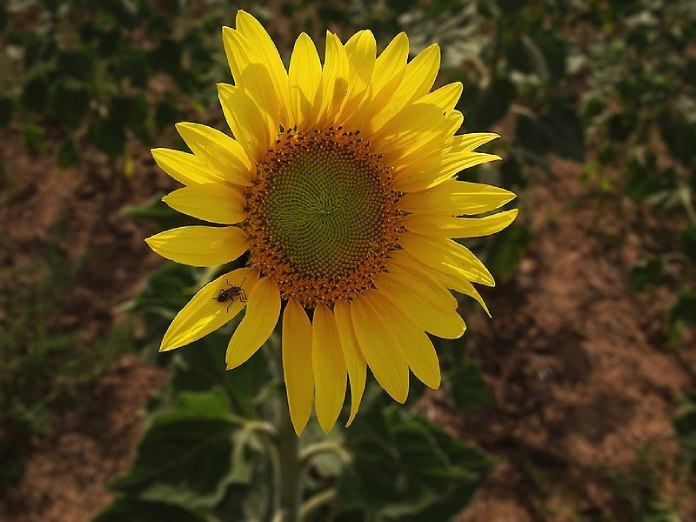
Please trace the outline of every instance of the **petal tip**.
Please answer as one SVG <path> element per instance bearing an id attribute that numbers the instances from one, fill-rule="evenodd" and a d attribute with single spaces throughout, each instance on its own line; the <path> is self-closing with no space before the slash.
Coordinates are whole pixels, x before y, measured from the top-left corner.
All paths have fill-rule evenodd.
<path id="1" fill-rule="evenodd" d="M 319 423 L 321 428 L 324 433 L 324 434 L 328 435 L 332 430 L 335 424 L 335 421 L 331 422 L 321 421 L 320 419 Z"/>
<path id="2" fill-rule="evenodd" d="M 296 425 L 294 421 L 292 421 L 293 427 L 294 430 L 297 437 L 299 438 L 303 432 L 306 426 L 307 422 L 306 422 L 302 425 Z"/>

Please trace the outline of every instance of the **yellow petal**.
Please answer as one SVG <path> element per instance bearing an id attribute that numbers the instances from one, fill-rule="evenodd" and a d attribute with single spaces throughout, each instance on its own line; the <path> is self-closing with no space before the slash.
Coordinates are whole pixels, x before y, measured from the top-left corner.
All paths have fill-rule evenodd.
<path id="1" fill-rule="evenodd" d="M 341 110 L 342 114 L 337 119 L 340 123 L 353 112 L 361 109 L 360 104 L 366 95 L 374 69 L 376 58 L 376 41 L 370 30 L 363 30 L 356 33 L 346 42 L 345 49 L 349 65 L 349 83 L 344 103 Z"/>
<path id="2" fill-rule="evenodd" d="M 361 128 L 370 124 L 372 115 L 381 109 L 390 99 L 401 82 L 407 63 L 409 48 L 408 37 L 402 32 L 396 36 L 376 59 L 373 74 L 369 84 L 365 99 L 361 107 L 348 116 L 345 124 L 350 127 Z"/>
<path id="3" fill-rule="evenodd" d="M 378 293 L 370 294 L 369 300 L 385 320 L 385 324 L 398 340 L 404 358 L 416 377 L 427 386 L 434 389 L 439 387 L 441 380 L 438 356 L 431 341 L 422 329 L 418 327 L 390 301 Z"/>
<path id="4" fill-rule="evenodd" d="M 292 53 L 289 70 L 289 100 L 294 123 L 298 126 L 298 129 L 303 130 L 315 124 L 319 115 L 321 99 L 321 89 L 322 72 L 321 63 L 315 46 L 312 40 L 306 33 L 301 33 L 297 40 Z"/>
<path id="5" fill-rule="evenodd" d="M 302 306 L 292 297 L 288 302 L 283 313 L 282 334 L 282 354 L 285 383 L 291 420 L 297 435 L 301 434 L 307 423 L 311 414 L 312 404 L 314 397 L 314 377 L 312 367 L 312 326 Z"/>
<path id="6" fill-rule="evenodd" d="M 223 41 L 226 54 L 232 70 L 236 85 L 242 89 L 249 97 L 253 99 L 266 121 L 266 126 L 277 133 L 279 120 L 280 90 L 286 87 L 274 84 L 268 68 L 263 60 L 263 56 L 254 42 L 249 41 L 244 35 L 237 31 L 228 27 L 223 27 Z"/>
<path id="7" fill-rule="evenodd" d="M 463 218 L 439 215 L 411 214 L 404 219 L 404 224 L 408 230 L 429 236 L 455 238 L 470 238 L 491 235 L 507 227 L 517 217 L 518 209 L 514 209 L 502 212 L 480 218 Z"/>
<path id="8" fill-rule="evenodd" d="M 384 155 L 385 160 L 397 169 L 407 163 L 412 163 L 409 157 L 414 156 L 420 158 L 430 155 L 429 151 L 436 151 L 437 168 L 442 164 L 443 155 L 442 151 L 450 152 L 452 125 L 452 118 L 458 118 L 458 111 L 453 110 L 463 89 L 461 83 L 457 82 L 445 86 L 420 98 L 417 102 L 407 106 L 387 122 L 380 130 L 373 133 L 372 140 Z M 427 166 L 431 171 L 435 166 Z"/>
<path id="9" fill-rule="evenodd" d="M 438 44 L 432 44 L 417 55 L 406 67 L 402 81 L 402 84 L 395 95 L 406 99 L 406 103 L 417 100 L 429 92 L 438 74 L 440 65 L 440 50 Z"/>
<path id="10" fill-rule="evenodd" d="M 454 110 L 449 113 L 446 117 L 449 123 L 449 127 L 446 133 L 451 136 L 452 135 L 459 131 L 463 123 L 464 118 L 462 113 L 458 110 Z"/>
<path id="11" fill-rule="evenodd" d="M 456 299 L 447 291 L 447 287 L 434 277 L 433 269 L 424 265 L 410 255 L 409 253 L 402 249 L 391 254 L 388 265 L 388 269 L 389 273 L 399 276 L 403 276 L 432 291 L 438 300 L 442 302 L 444 306 L 448 306 L 453 309 L 457 309 L 458 303 Z"/>
<path id="12" fill-rule="evenodd" d="M 373 140 L 375 148 L 383 154 L 386 162 L 390 165 L 398 157 L 416 149 L 426 149 L 431 143 L 446 134 L 448 123 L 446 117 L 442 116 L 441 110 L 434 105 L 425 103 L 416 103 L 403 110 L 397 118 L 399 125 L 395 126 L 389 126 L 389 132 L 378 133 Z M 403 175 L 398 177 L 397 181 L 404 177 Z"/>
<path id="13" fill-rule="evenodd" d="M 349 418 L 346 425 L 349 426 L 353 421 L 359 409 L 360 403 L 364 392 L 366 381 L 366 362 L 358 346 L 358 343 L 354 333 L 350 315 L 350 309 L 347 301 L 337 301 L 334 306 L 334 315 L 344 357 L 349 377 L 351 389 L 351 409 Z"/>
<path id="14" fill-rule="evenodd" d="M 210 168 L 215 170 L 220 178 L 235 184 L 249 186 L 251 182 L 252 163 L 249 157 L 238 142 L 218 130 L 196 123 L 179 123 L 175 126 L 183 139 L 196 156 L 202 159 Z"/>
<path id="15" fill-rule="evenodd" d="M 400 85 L 393 94 L 388 103 L 379 109 L 371 119 L 371 128 L 373 132 L 377 131 L 410 103 L 427 94 L 433 84 L 438 72 L 440 63 L 440 52 L 438 44 L 433 44 L 417 55 L 406 67 Z"/>
<path id="16" fill-rule="evenodd" d="M 451 299 L 443 299 L 443 293 L 434 291 L 435 287 L 428 287 L 411 278 L 400 275 L 383 273 L 375 279 L 375 285 L 381 294 L 385 296 L 416 324 L 425 330 L 439 337 L 451 339 L 460 337 L 465 331 L 464 321 L 456 310 L 456 299 L 444 289 Z M 450 300 L 454 301 L 453 307 Z"/>
<path id="17" fill-rule="evenodd" d="M 391 158 L 391 164 L 394 168 L 394 173 L 395 177 L 401 176 L 403 172 L 418 172 L 438 170 L 441 164 L 442 158 L 442 152 L 450 139 L 445 135 L 439 135 L 429 143 L 414 149 L 408 153 L 403 153 L 399 156 L 395 156 Z"/>
<path id="18" fill-rule="evenodd" d="M 443 160 L 441 169 L 433 181 L 438 182 L 439 179 L 448 178 L 465 169 L 485 163 L 501 159 L 499 156 L 491 154 L 467 151 L 451 152 L 443 154 Z"/>
<path id="19" fill-rule="evenodd" d="M 183 152 L 164 148 L 157 148 L 151 150 L 152 155 L 157 164 L 163 171 L 176 180 L 185 185 L 189 185 L 205 183 L 228 183 L 231 181 L 225 178 L 216 170 L 211 169 L 204 161 L 193 154 Z"/>
<path id="20" fill-rule="evenodd" d="M 345 399 L 346 383 L 346 369 L 338 333 L 333 315 L 326 305 L 320 303 L 314 310 L 312 329 L 312 368 L 314 373 L 315 389 L 315 406 L 319 423 L 323 431 L 327 433 L 331 430 L 337 419 Z"/>
<path id="21" fill-rule="evenodd" d="M 239 313 L 246 304 L 246 296 L 259 279 L 257 270 L 250 268 L 242 268 L 224 274 L 200 289 L 176 316 L 165 333 L 161 344 L 160 351 L 168 351 L 189 344 L 220 328 Z M 228 289 L 234 286 L 242 288 L 244 292 L 230 300 L 219 302 L 218 297 L 221 291 Z"/>
<path id="22" fill-rule="evenodd" d="M 349 82 L 349 69 L 348 58 L 344 47 L 336 35 L 327 31 L 324 65 L 322 79 L 322 100 L 319 123 L 328 124 L 333 123 L 346 96 Z"/>
<path id="23" fill-rule="evenodd" d="M 400 236 L 401 245 L 414 257 L 426 265 L 454 274 L 463 273 L 470 281 L 490 286 L 496 286 L 493 277 L 483 264 L 465 247 L 450 239 L 433 238 L 410 232 L 406 232 Z"/>
<path id="24" fill-rule="evenodd" d="M 232 85 L 220 83 L 218 87 L 218 94 L 225 118 L 236 139 L 252 160 L 257 161 L 260 156 L 260 152 L 266 150 L 271 140 L 277 133 L 277 129 L 270 129 L 265 118 L 253 99 L 246 94 L 242 89 Z"/>
<path id="25" fill-rule="evenodd" d="M 446 180 L 441 184 L 426 190 L 405 194 L 401 199 L 399 205 L 401 209 L 410 212 L 444 215 L 471 215 L 490 211 L 498 208 L 507 203 L 516 197 L 514 193 L 491 185 L 453 180 Z"/>
<path id="26" fill-rule="evenodd" d="M 288 100 L 287 91 L 284 87 L 288 85 L 288 76 L 278 51 L 273 41 L 263 27 L 253 16 L 246 12 L 241 10 L 237 12 L 236 23 L 236 27 L 238 31 L 246 37 L 248 41 L 253 43 L 259 54 L 261 63 L 263 63 L 269 72 L 272 82 L 278 89 L 279 107 L 281 122 L 287 129 L 290 118 L 288 111 Z"/>
<path id="27" fill-rule="evenodd" d="M 277 285 L 273 279 L 268 276 L 259 280 L 249 293 L 246 314 L 235 331 L 227 347 L 226 356 L 227 370 L 232 369 L 246 362 L 267 340 L 271 335 L 278 320 L 280 309 L 280 294 Z"/>
<path id="28" fill-rule="evenodd" d="M 451 143 L 451 138 L 445 136 L 448 132 L 451 124 L 447 116 L 451 114 L 460 97 L 463 87 L 460 81 L 443 86 L 439 89 L 424 96 L 415 103 L 406 107 L 395 115 L 378 131 L 373 132 L 375 136 L 386 136 L 401 133 L 405 127 L 417 127 L 427 122 L 429 127 L 437 126 L 437 135 L 443 135 L 442 143 Z M 394 158 L 396 160 L 408 155 L 421 148 L 421 143 L 427 142 L 431 147 L 426 150 L 442 150 L 442 146 L 435 149 L 430 143 L 431 137 L 428 142 L 422 139 L 402 148 L 401 155 Z M 420 115 L 426 120 L 421 123 L 412 121 Z M 399 165 L 398 161 L 393 163 L 394 167 Z M 423 156 L 422 152 L 419 156 Z"/>
<path id="29" fill-rule="evenodd" d="M 145 240 L 151 248 L 161 256 L 176 262 L 193 266 L 214 266 L 233 261 L 245 252 L 249 247 L 247 236 L 243 231 L 236 227 L 186 226 L 165 231 L 150 237 Z"/>
<path id="30" fill-rule="evenodd" d="M 373 76 L 371 82 L 374 92 L 378 95 L 393 84 L 395 78 L 400 82 L 407 64 L 406 62 L 409 54 L 409 43 L 406 33 L 401 32 L 390 42 L 376 60 Z"/>
<path id="31" fill-rule="evenodd" d="M 398 176 L 395 180 L 395 188 L 400 191 L 406 192 L 410 192 L 422 190 L 435 186 L 447 180 L 462 170 L 476 166 L 485 163 L 501 159 L 499 156 L 491 154 L 466 151 L 459 152 L 443 153 L 440 165 L 438 169 L 434 171 L 426 171 L 410 170 Z"/>
<path id="32" fill-rule="evenodd" d="M 479 293 L 471 283 L 463 274 L 455 274 L 443 272 L 439 270 L 432 270 L 432 275 L 445 286 L 470 297 L 476 300 L 490 318 L 491 314 L 481 295 Z"/>
<path id="33" fill-rule="evenodd" d="M 216 183 L 193 185 L 177 190 L 162 198 L 164 202 L 172 208 L 183 213 L 209 222 L 223 224 L 234 224 L 243 221 L 246 217 L 244 211 L 245 200 L 241 192 L 230 187 Z"/>
<path id="34" fill-rule="evenodd" d="M 454 83 L 447 84 L 417 100 L 417 103 L 426 103 L 434 105 L 441 109 L 442 111 L 447 113 L 453 110 L 460 98 L 463 90 L 463 84 L 460 82 L 452 82 Z"/>
<path id="35" fill-rule="evenodd" d="M 472 151 L 481 146 L 491 141 L 500 137 L 498 134 L 492 133 L 468 133 L 453 137 L 449 148 L 451 152 L 455 152 Z"/>
<path id="36" fill-rule="evenodd" d="M 385 327 L 384 321 L 370 303 L 362 297 L 357 297 L 350 305 L 350 310 L 353 327 L 361 351 L 367 363 L 378 382 L 393 399 L 403 404 L 408 396 L 409 382 L 409 373 L 408 366 L 400 350 L 395 349 L 398 345 L 398 341 L 392 332 Z"/>

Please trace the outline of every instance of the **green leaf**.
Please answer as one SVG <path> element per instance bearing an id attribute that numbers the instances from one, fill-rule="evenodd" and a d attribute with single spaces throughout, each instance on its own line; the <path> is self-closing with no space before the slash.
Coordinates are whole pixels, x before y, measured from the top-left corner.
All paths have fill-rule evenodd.
<path id="1" fill-rule="evenodd" d="M 155 415 L 138 448 L 136 457 L 131 469 L 112 484 L 114 490 L 148 500 L 167 502 L 195 508 L 209 508 L 217 504 L 222 498 L 232 470 L 232 434 L 236 427 L 230 418 L 228 404 L 224 393 L 217 388 L 211 391 L 179 394 L 177 404 Z"/>
<path id="2" fill-rule="evenodd" d="M 63 52 L 58 55 L 58 68 L 61 73 L 61 78 L 70 77 L 84 82 L 88 82 L 92 78 L 94 67 L 96 61 L 94 52 L 88 45 L 83 45 L 75 50 Z"/>
<path id="3" fill-rule="evenodd" d="M 25 144 L 31 153 L 34 154 L 41 152 L 45 145 L 45 131 L 43 127 L 33 123 L 26 123 L 22 128 L 22 133 Z"/>
<path id="4" fill-rule="evenodd" d="M 607 129 L 609 136 L 613 142 L 622 142 L 628 139 L 635 130 L 638 124 L 638 114 L 633 111 L 627 111 L 615 114 L 607 121 Z"/>
<path id="5" fill-rule="evenodd" d="M 582 114 L 583 123 L 586 127 L 606 111 L 607 105 L 605 100 L 599 96 L 595 95 L 591 95 L 583 101 Z"/>
<path id="6" fill-rule="evenodd" d="M 162 309 L 168 312 L 169 318 L 173 318 L 176 313 L 183 307 L 193 294 L 193 287 L 196 283 L 196 269 L 188 266 L 174 263 L 165 263 L 160 268 L 153 272 L 147 281 L 145 288 L 135 299 L 132 307 L 140 312 L 155 309 Z"/>
<path id="7" fill-rule="evenodd" d="M 113 115 L 114 120 L 116 120 L 123 126 L 131 129 L 138 138 L 145 144 L 151 144 L 152 140 L 147 126 L 147 122 L 149 109 L 147 101 L 144 94 L 131 97 L 120 97 L 113 99 L 110 111 Z"/>
<path id="8" fill-rule="evenodd" d="M 458 105 L 458 109 L 463 111 L 466 116 L 466 122 L 467 128 L 476 129 L 484 129 L 489 128 L 504 117 L 508 112 L 510 106 L 516 95 L 516 88 L 514 84 L 507 79 L 498 78 L 486 90 L 475 87 L 467 90 L 467 95 L 462 97 Z M 465 81 L 465 85 L 469 84 Z"/>
<path id="9" fill-rule="evenodd" d="M 236 318 L 225 328 L 207 336 L 188 349 L 179 351 L 173 363 L 172 387 L 179 391 L 185 390 L 200 391 L 208 389 L 212 386 L 223 387 L 231 404 L 231 411 L 246 417 L 253 417 L 256 413 L 257 397 L 265 391 L 262 383 L 271 383 L 273 378 L 266 357 L 254 357 L 235 370 L 233 376 L 225 369 L 224 360 L 226 348 L 231 334 L 230 329 L 235 327 L 241 318 Z"/>
<path id="10" fill-rule="evenodd" d="M 26 84 L 22 92 L 21 99 L 22 106 L 27 110 L 39 113 L 42 113 L 45 109 L 48 97 L 48 83 L 45 77 L 40 76 L 33 79 Z"/>
<path id="11" fill-rule="evenodd" d="M 339 484 L 341 503 L 340 511 L 351 512 L 352 520 L 399 521 L 449 520 L 465 506 L 477 488 L 481 485 L 492 462 L 484 453 L 453 438 L 423 417 L 411 417 L 402 407 L 375 405 L 365 414 L 361 413 L 352 428 L 346 431 L 346 445 L 354 456 L 353 466 L 347 469 Z"/>
<path id="12" fill-rule="evenodd" d="M 659 258 L 642 259 L 631 268 L 629 287 L 632 292 L 643 292 L 648 286 L 662 284 L 665 274 L 662 260 Z"/>
<path id="13" fill-rule="evenodd" d="M 86 89 L 78 89 L 68 88 L 60 84 L 55 86 L 51 89 L 49 97 L 50 101 L 49 106 L 49 110 L 52 117 L 57 121 L 64 125 L 74 129 L 80 125 L 89 107 L 90 96 Z"/>
<path id="14" fill-rule="evenodd" d="M 692 263 L 696 264 L 696 224 L 691 223 L 682 231 L 681 236 L 682 246 L 684 251 L 691 261 Z"/>
<path id="15" fill-rule="evenodd" d="M 565 77 L 568 45 L 561 33 L 555 30 L 549 31 L 538 31 L 532 37 L 535 42 L 538 46 L 543 54 L 547 71 L 553 81 L 558 81 Z"/>
<path id="16" fill-rule="evenodd" d="M 670 325 L 686 324 L 689 325 L 696 325 L 696 290 L 691 289 L 687 289 L 681 291 L 676 301 L 671 307 L 669 313 L 669 319 Z"/>
<path id="17" fill-rule="evenodd" d="M 116 500 L 113 504 L 94 518 L 93 522 L 159 522 L 163 521 L 172 522 L 210 522 L 210 517 L 203 516 L 179 507 L 162 503 L 145 501 L 133 498 L 121 497 Z"/>
<path id="18" fill-rule="evenodd" d="M 0 97 L 0 129 L 6 126 L 10 123 L 14 106 L 12 99 L 8 97 Z"/>
<path id="19" fill-rule="evenodd" d="M 61 169 L 64 169 L 73 165 L 78 162 L 80 158 L 80 154 L 72 137 L 68 137 L 61 142 L 58 151 L 58 164 Z"/>
<path id="20" fill-rule="evenodd" d="M 517 187 L 518 191 L 526 188 L 528 184 L 528 180 L 525 175 L 525 167 L 515 151 L 511 151 L 499 166 L 501 183 L 508 187 Z"/>
<path id="21" fill-rule="evenodd" d="M 608 165 L 616 159 L 616 148 L 610 143 L 605 143 L 600 146 L 597 152 L 597 158 L 598 162 L 602 165 Z"/>
<path id="22" fill-rule="evenodd" d="M 651 152 L 646 154 L 644 158 L 635 156 L 630 158 L 627 165 L 627 176 L 625 189 L 625 193 L 632 199 L 637 202 L 663 193 L 666 194 L 673 193 L 677 188 L 677 177 L 676 172 L 673 168 L 660 169 L 657 164 L 657 155 Z"/>
<path id="23" fill-rule="evenodd" d="M 578 115 L 572 105 L 556 102 L 548 109 L 535 118 L 525 115 L 520 116 L 517 123 L 516 135 L 522 146 L 538 154 L 551 153 L 577 161 L 584 161 L 584 131 Z"/>
<path id="24" fill-rule="evenodd" d="M 162 195 L 158 194 L 143 203 L 126 206 L 122 210 L 122 214 L 126 217 L 145 220 L 156 224 L 161 229 L 168 229 L 201 222 L 184 215 L 172 209 L 162 201 Z"/>
<path id="25" fill-rule="evenodd" d="M 494 236 L 487 252 L 487 264 L 496 278 L 498 278 L 503 281 L 509 280 L 515 273 L 519 264 L 526 253 L 529 245 L 532 239 L 532 234 L 527 228 L 522 225 L 513 224 L 508 227 Z"/>
<path id="26" fill-rule="evenodd" d="M 179 73 L 181 69 L 182 53 L 180 42 L 170 39 L 162 39 L 157 47 L 151 52 L 150 59 L 150 64 L 153 69 L 165 72 L 176 77 Z"/>
<path id="27" fill-rule="evenodd" d="M 659 126 L 663 141 L 667 146 L 671 154 L 684 165 L 688 167 L 693 159 L 693 144 L 696 143 L 696 114 L 682 115 L 674 115 L 664 111 L 658 119 Z"/>
<path id="28" fill-rule="evenodd" d="M 134 97 L 115 97 L 111 102 L 110 112 L 113 112 L 113 117 L 119 121 L 125 126 L 133 127 L 138 125 L 147 118 L 148 108 L 144 95 Z"/>
<path id="29" fill-rule="evenodd" d="M 462 352 L 461 341 L 441 340 L 438 344 L 438 352 L 443 354 L 443 358 L 449 363 L 443 374 L 443 384 L 445 388 L 447 400 L 452 406 L 460 409 L 479 408 L 489 408 L 492 404 L 492 397 L 483 377 L 481 370 Z M 452 345 L 444 350 L 439 349 L 442 344 Z"/>
<path id="30" fill-rule="evenodd" d="M 141 49 L 138 49 L 123 41 L 119 41 L 115 53 L 116 55 L 114 59 L 109 65 L 109 69 L 112 74 L 119 78 L 127 78 L 133 86 L 142 89 L 146 89 L 148 82 L 148 76 L 149 68 L 147 56 Z"/>
<path id="31" fill-rule="evenodd" d="M 119 156 L 123 151 L 125 144 L 125 131 L 122 123 L 113 117 L 108 119 L 100 119 L 92 122 L 88 129 L 88 136 L 90 141 L 97 147 L 108 154 L 112 158 Z"/>
<path id="32" fill-rule="evenodd" d="M 674 422 L 675 429 L 682 453 L 691 463 L 692 470 L 696 473 L 696 392 L 692 391 L 682 396 L 681 403 L 680 413 Z"/>
<path id="33" fill-rule="evenodd" d="M 164 99 L 158 102 L 155 111 L 155 123 L 158 129 L 161 129 L 167 127 L 172 126 L 177 122 L 183 120 L 184 116 L 183 113 L 174 100 L 170 98 L 171 99 Z"/>

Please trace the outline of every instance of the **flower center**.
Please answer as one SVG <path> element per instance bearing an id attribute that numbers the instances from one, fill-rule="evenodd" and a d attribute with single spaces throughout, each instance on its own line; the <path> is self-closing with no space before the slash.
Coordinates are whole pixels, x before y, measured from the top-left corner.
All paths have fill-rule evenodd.
<path id="1" fill-rule="evenodd" d="M 401 228 L 401 213 L 398 209 L 399 194 L 393 188 L 391 169 L 383 164 L 379 155 L 371 153 L 369 144 L 355 132 L 348 132 L 339 127 L 301 132 L 286 132 L 280 135 L 262 163 L 257 165 L 257 179 L 248 192 L 248 212 L 247 231 L 251 239 L 250 260 L 263 274 L 273 276 L 278 284 L 283 298 L 296 297 L 305 307 L 314 308 L 319 301 L 329 305 L 339 299 L 351 299 L 354 295 L 371 287 L 374 275 L 385 269 L 386 254 L 398 247 L 398 234 Z"/>

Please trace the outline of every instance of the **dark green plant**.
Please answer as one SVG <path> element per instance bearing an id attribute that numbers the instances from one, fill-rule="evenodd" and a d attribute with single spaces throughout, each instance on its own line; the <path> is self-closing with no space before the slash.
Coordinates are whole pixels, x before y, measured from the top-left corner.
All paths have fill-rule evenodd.
<path id="1" fill-rule="evenodd" d="M 48 132 L 52 141 L 58 139 L 57 162 L 62 169 L 77 162 L 86 143 L 104 152 L 114 159 L 122 157 L 126 171 L 131 153 L 130 141 L 136 140 L 148 148 L 154 144 L 153 134 L 182 119 L 185 112 L 202 103 L 207 106 L 216 96 L 209 76 L 220 77 L 219 69 L 225 65 L 215 61 L 219 53 L 218 36 L 223 14 L 222 9 L 198 8 L 192 3 L 173 1 L 162 2 L 114 0 L 94 3 L 82 0 L 17 4 L 9 10 L 3 6 L 3 24 L 0 28 L 0 44 L 14 51 L 0 61 L 0 128 L 16 121 L 22 125 L 24 140 L 31 153 L 44 152 Z M 169 91 L 169 95 L 159 96 L 157 104 L 149 103 L 148 94 L 154 88 Z"/>

